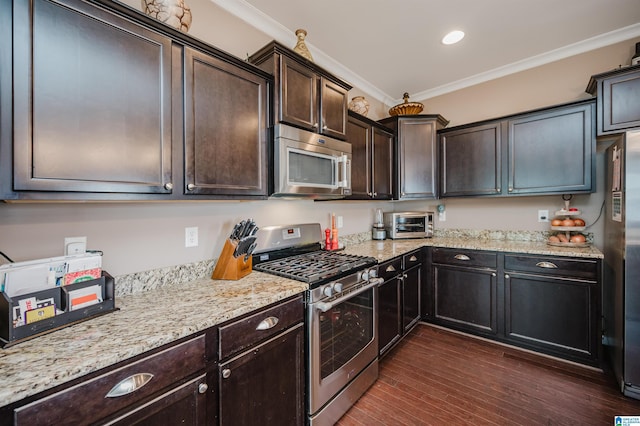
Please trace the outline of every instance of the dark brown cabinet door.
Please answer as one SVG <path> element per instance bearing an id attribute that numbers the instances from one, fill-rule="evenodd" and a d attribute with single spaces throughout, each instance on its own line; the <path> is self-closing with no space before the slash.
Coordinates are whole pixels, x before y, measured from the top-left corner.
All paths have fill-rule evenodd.
<path id="1" fill-rule="evenodd" d="M 587 192 L 592 191 L 592 175 L 595 175 L 594 165 L 595 149 L 595 131 L 593 119 L 594 102 L 558 107 L 508 120 L 508 194 L 564 193 Z"/>
<path id="2" fill-rule="evenodd" d="M 501 193 L 502 170 L 501 145 L 501 130 L 500 121 L 489 124 L 442 133 L 440 137 L 440 196 L 445 197 L 476 195 L 497 195 Z"/>
<path id="3" fill-rule="evenodd" d="M 219 410 L 220 424 L 227 426 L 238 425 L 285 425 L 298 426 L 305 423 L 304 404 L 304 359 L 303 355 L 304 333 L 303 324 L 299 325 L 253 348 L 241 355 L 219 366 L 220 399 Z"/>
<path id="4" fill-rule="evenodd" d="M 382 355 L 388 351 L 402 336 L 401 294 L 402 279 L 396 275 L 380 285 L 378 291 L 379 307 L 378 330 L 379 353 Z"/>
<path id="5" fill-rule="evenodd" d="M 347 140 L 352 146 L 352 161 L 351 166 L 352 194 L 348 199 L 391 199 L 393 188 L 393 149 L 394 135 L 372 121 L 349 111 L 347 126 Z"/>
<path id="6" fill-rule="evenodd" d="M 259 76 L 193 49 L 185 48 L 185 110 L 184 114 L 185 136 L 185 194 L 208 194 L 241 197 L 267 197 L 267 100 L 268 82 Z"/>
<path id="7" fill-rule="evenodd" d="M 370 199 L 370 196 L 373 192 L 371 188 L 372 183 L 371 176 L 372 163 L 371 162 L 372 155 L 371 150 L 371 126 L 365 122 L 349 114 L 347 125 L 347 141 L 352 145 L 351 176 L 351 184 L 352 194 L 347 198 L 354 199 Z"/>
<path id="8" fill-rule="evenodd" d="M 600 356 L 599 352 L 600 328 L 600 291 L 601 259 L 589 259 L 567 258 L 518 254 L 505 254 L 504 293 L 505 337 L 509 341 L 523 347 L 583 363 L 596 365 Z"/>
<path id="9" fill-rule="evenodd" d="M 622 68 L 592 76 L 585 92 L 597 96 L 597 136 L 618 133 L 640 127 L 640 65 L 630 67 Z"/>
<path id="10" fill-rule="evenodd" d="M 421 265 L 417 265 L 403 272 L 402 299 L 403 314 L 402 325 L 405 333 L 411 330 L 418 322 L 421 316 L 420 304 L 421 294 Z"/>
<path id="11" fill-rule="evenodd" d="M 214 423 L 207 420 L 207 412 L 206 408 L 208 389 L 205 374 L 180 386 L 176 387 L 134 410 L 116 418 L 109 424 L 126 426 L 130 425 L 145 426 L 206 425 Z"/>
<path id="12" fill-rule="evenodd" d="M 319 102 L 318 99 L 318 77 L 314 71 L 283 55 L 280 55 L 281 61 L 280 67 L 281 73 L 281 91 L 280 114 L 279 121 L 302 127 L 311 131 L 319 132 L 318 111 Z"/>
<path id="13" fill-rule="evenodd" d="M 30 2 L 18 1 L 13 2 L 13 45 L 14 190 L 120 193 L 171 193 L 172 181 L 171 154 L 171 39 L 89 4 L 74 0 L 35 0 Z"/>
<path id="14" fill-rule="evenodd" d="M 393 195 L 393 163 L 394 135 L 384 130 L 374 126 L 372 127 L 373 157 L 372 177 L 373 179 L 373 199 L 392 199 Z"/>
<path id="15" fill-rule="evenodd" d="M 485 335 L 497 335 L 498 331 L 497 304 L 497 281 L 495 271 L 483 268 L 463 267 L 441 264 L 432 264 L 435 306 L 434 318 L 435 322 L 458 329 Z"/>
<path id="16" fill-rule="evenodd" d="M 449 122 L 439 115 L 415 115 L 411 116 L 391 117 L 379 121 L 383 125 L 388 127 L 396 133 L 396 139 L 394 183 L 394 198 L 399 200 L 410 199 L 432 199 L 438 197 L 438 162 L 437 131 L 444 127 Z"/>
<path id="17" fill-rule="evenodd" d="M 320 81 L 321 102 L 320 103 L 320 133 L 333 137 L 341 139 L 346 139 L 347 114 L 348 96 L 348 90 L 341 86 L 321 76 Z"/>

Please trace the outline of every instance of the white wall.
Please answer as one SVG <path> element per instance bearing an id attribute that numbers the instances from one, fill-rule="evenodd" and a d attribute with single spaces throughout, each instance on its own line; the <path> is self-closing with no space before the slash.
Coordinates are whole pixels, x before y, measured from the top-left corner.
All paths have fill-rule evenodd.
<path id="1" fill-rule="evenodd" d="M 433 210 L 439 202 L 446 204 L 447 221 L 436 225 L 440 227 L 480 229 L 547 230 L 549 225 L 537 222 L 537 209 L 555 210 L 563 206 L 560 196 L 505 199 L 448 199 L 443 201 L 406 202 L 324 202 L 271 200 L 250 202 L 220 202 L 58 203 L 0 204 L 0 250 L 19 261 L 62 254 L 64 236 L 87 236 L 89 248 L 104 250 L 104 268 L 114 275 L 118 275 L 209 259 L 217 257 L 233 223 L 252 216 L 260 226 L 289 223 L 320 222 L 323 227 L 329 225 L 329 214 L 333 212 L 344 217 L 343 235 L 368 231 L 373 221 L 373 210 L 379 206 L 386 211 L 415 210 Z M 611 69 L 631 57 L 632 41 L 552 64 L 425 101 L 425 113 L 441 113 L 454 125 L 583 98 L 589 75 Z M 195 17 L 189 33 L 243 59 L 270 41 L 268 37 L 206 0 L 187 0 Z M 573 203 L 585 212 L 585 218 L 589 224 L 596 218 L 602 201 L 601 170 L 604 162 L 599 156 L 598 189 L 597 194 L 576 196 Z M 199 247 L 184 249 L 184 227 L 199 227 Z M 369 116 L 376 119 L 386 116 L 387 106 L 371 100 L 372 106 Z M 140 9 L 139 0 L 125 0 L 131 6 Z M 597 225 L 593 230 L 600 242 L 602 230 Z M 355 87 L 351 95 L 366 94 Z"/>

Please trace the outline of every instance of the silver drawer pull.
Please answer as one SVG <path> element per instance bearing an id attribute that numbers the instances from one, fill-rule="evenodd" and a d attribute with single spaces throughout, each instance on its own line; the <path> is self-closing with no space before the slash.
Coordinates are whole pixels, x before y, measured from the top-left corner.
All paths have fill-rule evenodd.
<path id="1" fill-rule="evenodd" d="M 471 258 L 466 255 L 462 254 L 459 254 L 454 256 L 455 259 L 465 261 L 469 261 L 470 259 Z"/>
<path id="2" fill-rule="evenodd" d="M 409 259 L 409 261 L 414 262 L 418 260 L 416 256 L 412 255 Z"/>
<path id="3" fill-rule="evenodd" d="M 205 383 L 200 383 L 198 387 L 198 391 L 201 395 L 202 394 L 206 393 L 208 389 L 208 385 Z"/>
<path id="4" fill-rule="evenodd" d="M 148 383 L 153 377 L 153 375 L 149 373 L 139 373 L 128 377 L 124 379 L 117 384 L 107 393 L 105 397 L 110 398 L 120 397 L 131 393 L 139 389 Z"/>
<path id="5" fill-rule="evenodd" d="M 544 268 L 557 269 L 558 267 L 558 266 L 551 262 L 542 261 L 542 262 L 535 263 L 537 267 Z"/>
<path id="6" fill-rule="evenodd" d="M 271 316 L 266 318 L 260 322 L 256 328 L 256 330 L 267 330 L 273 328 L 279 321 L 280 320 L 276 317 Z"/>
<path id="7" fill-rule="evenodd" d="M 222 377 L 226 379 L 227 378 L 229 378 L 231 374 L 231 370 L 229 369 L 223 369 L 222 373 Z"/>
<path id="8" fill-rule="evenodd" d="M 390 265 L 386 268 L 385 272 L 394 272 L 397 270 L 392 266 L 394 265 Z"/>

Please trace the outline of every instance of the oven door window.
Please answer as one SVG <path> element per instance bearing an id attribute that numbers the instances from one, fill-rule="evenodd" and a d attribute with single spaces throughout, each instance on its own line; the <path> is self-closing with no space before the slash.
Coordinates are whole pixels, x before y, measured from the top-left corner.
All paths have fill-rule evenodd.
<path id="1" fill-rule="evenodd" d="M 330 310 L 320 314 L 320 349 L 321 379 L 324 379 L 343 366 L 369 344 L 374 337 L 373 291 L 367 291 L 334 307 Z"/>
<path id="2" fill-rule="evenodd" d="M 311 187 L 326 188 L 330 188 L 334 189 L 338 187 L 337 183 L 338 157 L 292 148 L 287 149 L 288 161 L 288 185 Z"/>

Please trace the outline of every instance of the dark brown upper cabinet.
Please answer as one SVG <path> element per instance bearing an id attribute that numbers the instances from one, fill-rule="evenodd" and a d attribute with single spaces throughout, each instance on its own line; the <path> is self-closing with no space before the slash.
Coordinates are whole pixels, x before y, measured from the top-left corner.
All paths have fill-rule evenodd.
<path id="1" fill-rule="evenodd" d="M 445 127 L 449 122 L 440 115 L 407 115 L 405 116 L 395 116 L 383 119 L 378 122 L 393 130 L 396 136 L 394 187 L 394 199 L 400 200 L 421 199 L 433 199 L 438 197 L 438 158 L 437 131 Z"/>
<path id="2" fill-rule="evenodd" d="M 593 176 L 595 172 L 595 149 L 594 100 L 575 102 L 488 121 L 456 127 L 439 132 L 440 158 L 440 197 L 533 195 L 592 192 L 593 188 Z"/>
<path id="3" fill-rule="evenodd" d="M 440 196 L 447 197 L 473 195 L 497 195 L 501 193 L 502 172 L 501 167 L 501 138 L 500 121 L 483 125 L 455 130 L 441 134 L 440 141 L 440 157 L 441 161 L 440 170 Z"/>
<path id="4" fill-rule="evenodd" d="M 77 0 L 35 0 L 31 2 L 13 1 L 13 189 L 17 191 L 55 191 L 117 193 L 172 193 L 173 177 L 171 159 L 171 39 L 99 8 Z"/>
<path id="5" fill-rule="evenodd" d="M 587 93 L 597 96 L 597 136 L 618 133 L 640 127 L 640 65 L 625 68 L 622 68 L 592 76 L 586 89 Z"/>
<path id="6" fill-rule="evenodd" d="M 268 138 L 267 129 L 268 111 L 267 80 L 246 70 L 240 69 L 225 61 L 190 48 L 184 48 L 185 87 L 185 106 L 184 110 L 185 144 L 184 167 L 185 172 L 184 193 L 196 195 L 206 194 L 236 196 L 267 196 L 268 186 L 267 172 L 268 166 L 267 148 Z"/>
<path id="7" fill-rule="evenodd" d="M 394 136 L 391 130 L 386 128 L 378 123 L 356 113 L 349 111 L 347 127 L 347 140 L 352 146 L 352 160 L 351 164 L 352 194 L 348 199 L 392 199 L 393 193 L 393 158 Z"/>
<path id="8" fill-rule="evenodd" d="M 119 3 L 108 0 L 36 0 L 32 1 L 0 0 L 1 9 L 14 12 L 0 15 L 0 69 L 12 71 L 0 74 L 0 198 L 7 200 L 152 200 L 207 199 L 244 199 L 267 198 L 268 142 L 271 76 L 256 67 L 189 36 Z"/>
<path id="9" fill-rule="evenodd" d="M 317 65 L 277 42 L 273 41 L 248 58 L 250 62 L 273 74 L 275 81 L 274 111 L 276 115 L 275 121 L 289 124 L 332 137 L 346 140 L 348 92 L 351 88 L 349 84 L 339 79 Z"/>

